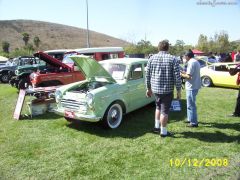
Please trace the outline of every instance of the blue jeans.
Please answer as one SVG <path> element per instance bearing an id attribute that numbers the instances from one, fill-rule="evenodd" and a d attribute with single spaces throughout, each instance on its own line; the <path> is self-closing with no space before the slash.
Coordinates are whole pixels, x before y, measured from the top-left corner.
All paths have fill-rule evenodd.
<path id="1" fill-rule="evenodd" d="M 197 112 L 196 101 L 196 96 L 198 93 L 198 89 L 194 89 L 196 90 L 186 90 L 187 107 L 187 114 L 188 122 L 189 120 L 191 124 L 198 124 Z"/>

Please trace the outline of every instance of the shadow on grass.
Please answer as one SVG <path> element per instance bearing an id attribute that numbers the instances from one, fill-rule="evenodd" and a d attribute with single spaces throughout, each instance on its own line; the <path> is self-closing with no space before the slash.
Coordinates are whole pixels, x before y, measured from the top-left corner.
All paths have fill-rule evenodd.
<path id="1" fill-rule="evenodd" d="M 42 115 L 38 115 L 31 117 L 29 114 L 21 115 L 20 120 L 28 121 L 29 119 L 29 121 L 40 120 L 51 120 L 49 121 L 54 120 L 61 118 L 63 117 L 61 116 L 51 112 L 48 112 Z"/>
<path id="2" fill-rule="evenodd" d="M 78 121 L 73 122 L 67 125 L 70 128 L 80 131 L 86 132 L 90 134 L 94 134 L 98 136 L 106 137 L 111 138 L 117 137 L 130 138 L 136 138 L 142 136 L 147 133 L 151 133 L 152 129 L 154 125 L 155 104 L 150 104 L 148 105 L 125 115 L 123 118 L 122 124 L 116 129 L 104 129 L 101 125 L 101 123 L 93 123 Z M 187 101 L 183 100 L 181 101 L 182 107 L 182 111 L 180 112 L 170 112 L 170 123 L 183 120 L 186 117 L 184 109 L 186 108 L 186 102 Z"/>
<path id="3" fill-rule="evenodd" d="M 240 123 L 208 123 L 203 122 L 199 123 L 207 127 L 212 127 L 222 129 L 232 129 L 238 131 L 240 131 Z"/>
<path id="4" fill-rule="evenodd" d="M 240 140 L 240 136 L 234 136 L 226 135 L 226 134 L 219 131 L 214 132 L 216 133 L 199 132 L 187 132 L 179 133 L 179 135 L 182 135 L 181 138 L 186 138 L 186 139 L 190 138 L 194 138 L 199 140 L 201 141 L 217 143 L 228 143 L 238 141 Z"/>

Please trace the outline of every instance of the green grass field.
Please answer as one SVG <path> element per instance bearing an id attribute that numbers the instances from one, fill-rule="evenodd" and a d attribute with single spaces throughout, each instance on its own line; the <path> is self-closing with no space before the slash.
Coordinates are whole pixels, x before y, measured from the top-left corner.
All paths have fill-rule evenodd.
<path id="1" fill-rule="evenodd" d="M 193 129 L 187 128 L 183 121 L 186 120 L 186 108 L 185 91 L 182 98 L 183 111 L 171 113 L 168 129 L 176 134 L 174 137 L 162 138 L 158 135 L 151 133 L 154 123 L 154 106 L 150 105 L 133 112 L 125 116 L 122 125 L 117 130 L 105 130 L 99 124 L 82 122 L 75 124 L 70 124 L 63 118 L 57 115 L 50 113 L 30 119 L 25 119 L 17 121 L 12 118 L 17 96 L 17 91 L 8 85 L 0 84 L 0 179 L 119 179 L 236 179 L 240 178 L 240 148 L 239 144 L 240 136 L 240 118 L 230 118 L 226 116 L 233 111 L 238 90 L 219 88 L 203 88 L 199 91 L 197 102 L 199 118 L 200 123 L 198 128 Z"/>

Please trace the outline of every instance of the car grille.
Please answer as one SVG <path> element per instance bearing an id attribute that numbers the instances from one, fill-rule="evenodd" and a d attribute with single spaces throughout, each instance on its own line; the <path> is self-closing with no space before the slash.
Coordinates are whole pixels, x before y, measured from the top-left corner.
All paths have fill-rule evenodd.
<path id="1" fill-rule="evenodd" d="M 66 99 L 62 99 L 61 102 L 62 107 L 67 108 L 65 109 L 75 110 L 79 110 L 81 105 L 86 105 L 86 102 L 81 102 L 74 100 Z"/>

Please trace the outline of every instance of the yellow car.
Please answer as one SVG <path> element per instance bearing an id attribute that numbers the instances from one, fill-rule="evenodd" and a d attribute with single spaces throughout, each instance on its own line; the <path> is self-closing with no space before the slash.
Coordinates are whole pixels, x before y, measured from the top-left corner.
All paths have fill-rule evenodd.
<path id="1" fill-rule="evenodd" d="M 233 68 L 238 64 L 236 63 L 215 63 L 210 65 L 209 65 L 202 68 L 201 69 L 200 71 L 201 77 L 202 86 L 207 87 L 214 86 L 218 86 L 234 88 L 238 88 L 240 86 L 236 85 L 237 75 L 231 76 L 229 73 L 229 68 Z"/>

